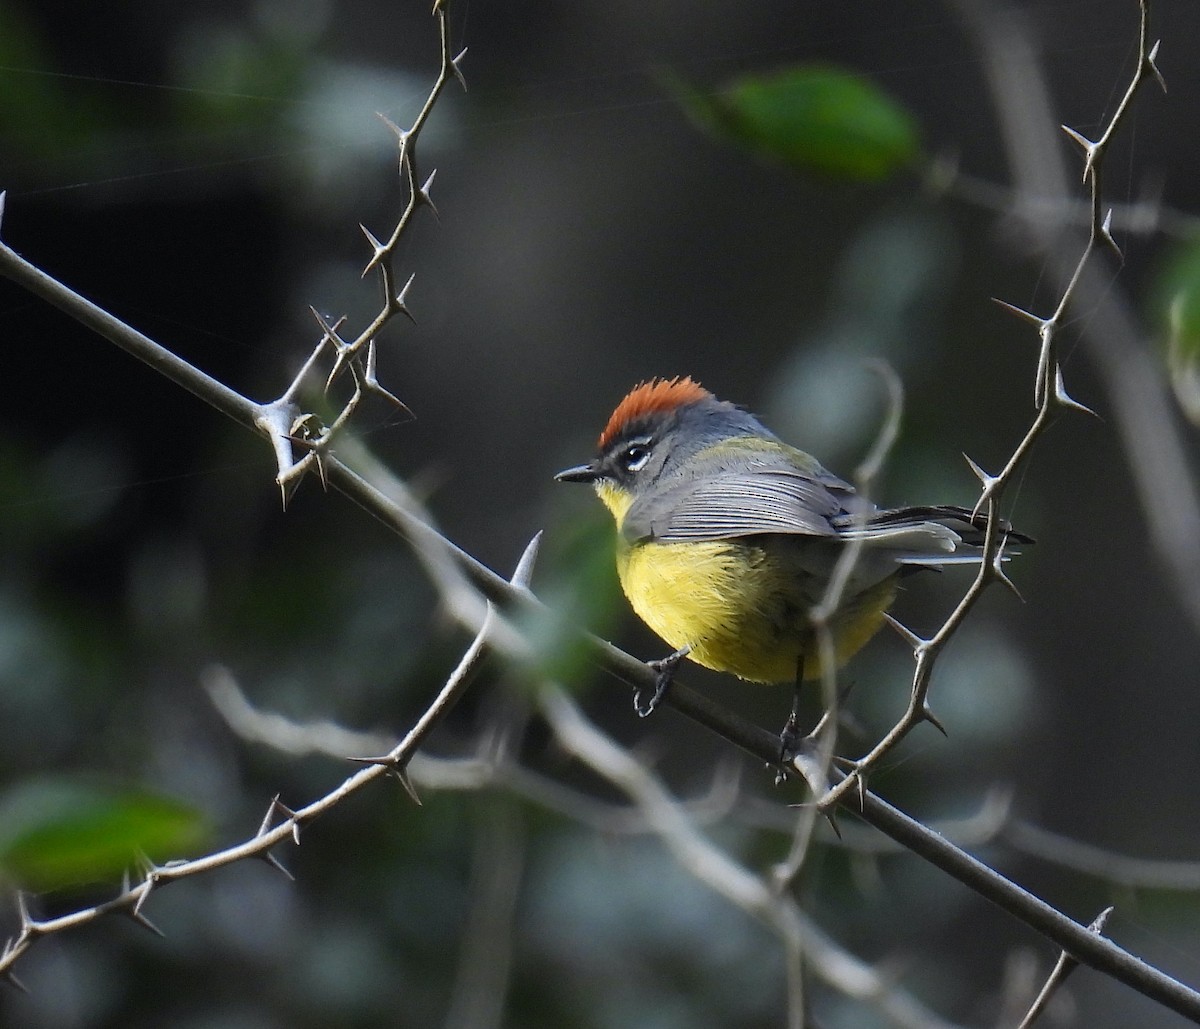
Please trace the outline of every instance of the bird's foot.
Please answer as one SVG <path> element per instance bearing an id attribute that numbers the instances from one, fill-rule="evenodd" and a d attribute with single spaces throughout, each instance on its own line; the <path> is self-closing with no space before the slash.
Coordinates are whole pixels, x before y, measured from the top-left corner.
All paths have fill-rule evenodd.
<path id="1" fill-rule="evenodd" d="M 685 645 L 663 659 L 647 661 L 647 666 L 656 673 L 653 694 L 648 700 L 644 700 L 642 688 L 635 689 L 634 698 L 634 708 L 639 717 L 646 717 L 654 711 L 662 700 L 673 679 L 679 664 L 691 651 L 691 645 Z"/>

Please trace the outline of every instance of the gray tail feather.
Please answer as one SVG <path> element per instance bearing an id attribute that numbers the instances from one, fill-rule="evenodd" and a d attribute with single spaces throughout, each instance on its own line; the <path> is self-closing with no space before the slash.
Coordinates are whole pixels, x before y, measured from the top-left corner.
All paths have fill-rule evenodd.
<path id="1" fill-rule="evenodd" d="M 980 546 L 984 542 L 987 520 L 986 513 L 973 514 L 969 508 L 953 505 L 936 505 L 932 506 L 911 506 L 872 512 L 860 522 L 861 515 L 849 514 L 839 516 L 831 521 L 835 527 L 848 529 L 860 525 L 864 528 L 895 528 L 916 527 L 923 523 L 932 522 L 944 525 L 957 533 L 967 545 Z M 1002 520 L 998 529 L 1012 542 L 1030 544 L 1034 542 L 1033 538 L 1014 530 L 1009 522 Z"/>

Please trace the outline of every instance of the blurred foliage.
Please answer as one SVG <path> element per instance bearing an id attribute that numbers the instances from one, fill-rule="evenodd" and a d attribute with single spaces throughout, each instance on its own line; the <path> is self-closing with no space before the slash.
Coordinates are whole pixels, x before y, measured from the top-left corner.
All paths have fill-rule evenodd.
<path id="1" fill-rule="evenodd" d="M 1200 425 L 1200 237 L 1177 245 L 1170 253 L 1160 269 L 1154 288 L 1154 314 L 1173 390 L 1183 412 L 1195 424 Z"/>
<path id="2" fill-rule="evenodd" d="M 173 799 L 139 790 L 123 789 L 60 777 L 28 779 L 0 793 L 0 870 L 6 880 L 26 889 L 43 891 L 119 877 L 123 871 L 134 871 L 144 859 L 157 862 L 190 854 L 208 838 L 205 820 L 198 811 Z"/>
<path id="3" fill-rule="evenodd" d="M 547 542 L 546 551 L 539 558 L 537 592 L 544 605 L 523 621 L 522 634 L 530 648 L 528 673 L 532 682 L 548 679 L 568 686 L 588 680 L 591 663 L 580 627 L 607 638 L 624 610 L 624 600 L 617 585 L 612 557 L 613 531 L 611 521 L 598 506 L 586 515 L 561 523 Z"/>
<path id="4" fill-rule="evenodd" d="M 802 66 L 763 75 L 747 76 L 710 94 L 691 87 L 675 77 L 667 80 L 695 122 L 717 137 L 727 139 L 752 152 L 772 158 L 798 169 L 818 173 L 836 180 L 879 182 L 911 164 L 919 153 L 918 125 L 909 113 L 877 87 L 851 72 L 832 66 Z"/>
<path id="5" fill-rule="evenodd" d="M 56 165 L 68 162 L 76 151 L 113 123 L 116 115 L 88 97 L 81 97 L 54 74 L 53 49 L 17 5 L 0 4 L 0 68 L 10 71 L 0 92 L 0 140 L 8 154 L 20 154 Z"/>

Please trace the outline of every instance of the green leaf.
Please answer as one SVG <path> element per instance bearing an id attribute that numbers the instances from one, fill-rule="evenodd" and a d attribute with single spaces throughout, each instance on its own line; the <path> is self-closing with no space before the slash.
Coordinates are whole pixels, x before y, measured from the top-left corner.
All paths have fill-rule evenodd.
<path id="1" fill-rule="evenodd" d="M 1165 357 L 1173 390 L 1184 413 L 1195 424 L 1200 425 L 1200 237 L 1179 245 L 1169 257 L 1153 290 L 1159 334 L 1164 344 Z"/>
<path id="2" fill-rule="evenodd" d="M 713 94 L 703 94 L 677 79 L 668 79 L 668 85 L 702 127 L 741 146 L 798 168 L 840 179 L 879 181 L 910 164 L 920 152 L 916 122 L 904 108 L 868 81 L 845 70 L 824 64 L 790 68 L 770 75 L 744 77 Z"/>
<path id="3" fill-rule="evenodd" d="M 0 872 L 23 887 L 40 892 L 117 876 L 143 858 L 158 861 L 177 856 L 200 843 L 206 834 L 204 819 L 192 808 L 173 799 L 139 790 L 125 790 L 62 779 L 42 779 L 23 782 L 0 796 Z"/>

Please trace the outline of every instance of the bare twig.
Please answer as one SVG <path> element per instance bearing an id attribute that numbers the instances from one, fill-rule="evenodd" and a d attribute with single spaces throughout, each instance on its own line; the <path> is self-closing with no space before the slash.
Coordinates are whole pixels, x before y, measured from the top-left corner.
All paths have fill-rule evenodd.
<path id="1" fill-rule="evenodd" d="M 851 577 L 861 557 L 866 537 L 856 536 L 841 550 L 822 598 L 808 613 L 818 647 L 821 675 L 823 715 L 809 737 L 818 741 L 815 761 L 806 762 L 806 780 L 815 796 L 822 796 L 828 789 L 830 767 L 836 753 L 842 694 L 839 682 L 832 621 L 841 607 Z M 879 375 L 887 394 L 886 413 L 869 453 L 865 456 L 854 476 L 856 490 L 861 497 L 869 498 L 874 483 L 898 437 L 903 413 L 904 395 L 902 382 L 892 367 L 883 361 L 874 361 L 868 366 Z M 773 870 L 777 888 L 783 890 L 798 876 L 809 848 L 821 811 L 816 805 L 801 808 L 794 825 L 789 853 Z M 856 516 L 855 527 L 860 529 L 870 511 L 865 503 Z"/>

